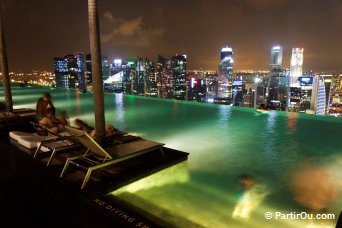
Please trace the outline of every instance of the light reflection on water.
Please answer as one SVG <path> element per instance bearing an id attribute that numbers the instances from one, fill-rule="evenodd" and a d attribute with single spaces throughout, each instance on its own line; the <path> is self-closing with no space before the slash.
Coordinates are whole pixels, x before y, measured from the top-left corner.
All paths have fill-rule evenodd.
<path id="1" fill-rule="evenodd" d="M 124 123 L 124 109 L 123 98 L 123 94 L 117 94 L 115 97 L 115 103 L 116 119 L 119 123 L 120 122 Z"/>
<path id="2" fill-rule="evenodd" d="M 106 122 L 126 131 L 136 133 L 148 139 L 165 143 L 169 147 L 185 151 L 190 153 L 186 168 L 180 169 L 179 173 L 185 172 L 186 181 L 179 182 L 167 181 L 173 175 L 158 176 L 155 181 L 168 184 L 151 184 L 146 188 L 141 188 L 132 194 L 140 199 L 139 207 L 148 211 L 167 211 L 171 214 L 170 221 L 175 222 L 185 217 L 194 223 L 209 227 L 264 227 L 268 225 L 284 227 L 292 226 L 300 228 L 303 224 L 299 221 L 269 221 L 264 219 L 265 211 L 299 212 L 303 210 L 293 199 L 292 194 L 287 187 L 287 178 L 290 173 L 296 171 L 296 167 L 304 160 L 309 157 L 314 163 L 328 168 L 335 181 L 337 188 L 341 189 L 341 176 L 335 173 L 342 173 L 340 164 L 342 143 L 340 139 L 342 132 L 342 122 L 335 119 L 312 116 L 305 116 L 295 113 L 282 113 L 273 111 L 261 113 L 253 109 L 190 103 L 170 100 L 166 101 L 131 96 L 105 94 Z M 266 187 L 269 193 L 265 198 L 251 213 L 249 220 L 237 220 L 232 218 L 233 210 L 238 203 L 240 194 L 237 188 L 237 180 L 238 176 L 245 173 L 252 175 L 256 181 Z M 54 89 L 49 91 L 54 97 L 57 110 L 64 109 L 72 119 L 80 118 L 92 125 L 94 124 L 93 102 L 91 93 L 78 93 L 73 90 Z M 35 107 L 35 103 L 44 90 L 35 88 L 28 92 L 30 88 L 12 90 L 14 103 L 18 107 Z M 331 210 L 336 211 L 342 207 L 341 196 L 337 202 L 332 203 Z M 134 204 L 130 197 L 122 193 L 116 193 L 122 198 Z M 130 188 L 137 189 L 133 184 Z"/>

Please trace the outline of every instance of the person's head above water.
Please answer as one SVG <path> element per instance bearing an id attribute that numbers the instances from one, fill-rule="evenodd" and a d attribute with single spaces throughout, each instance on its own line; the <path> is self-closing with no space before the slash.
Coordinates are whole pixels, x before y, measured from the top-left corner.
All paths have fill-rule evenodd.
<path id="1" fill-rule="evenodd" d="M 251 178 L 253 177 L 247 174 L 243 174 L 239 176 L 239 184 L 246 190 L 254 186 L 255 182 L 254 178 Z"/>

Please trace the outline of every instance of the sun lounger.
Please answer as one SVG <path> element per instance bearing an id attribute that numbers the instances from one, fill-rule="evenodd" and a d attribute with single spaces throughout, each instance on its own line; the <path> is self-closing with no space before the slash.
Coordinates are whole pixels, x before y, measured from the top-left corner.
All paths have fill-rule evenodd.
<path id="1" fill-rule="evenodd" d="M 37 143 L 37 148 L 33 156 L 33 158 L 37 158 L 35 157 L 40 153 L 52 152 L 51 153 L 50 157 L 47 163 L 48 167 L 51 163 L 54 157 L 57 152 L 69 150 L 75 148 L 80 147 L 81 145 L 76 138 L 70 135 L 70 133 L 66 132 L 62 132 L 60 133 L 52 131 L 49 129 L 41 125 L 32 122 L 33 126 L 37 129 L 47 131 L 48 135 L 53 135 L 57 138 L 55 138 L 51 140 L 45 140 Z"/>
<path id="2" fill-rule="evenodd" d="M 164 157 L 163 149 L 164 144 L 143 139 L 139 139 L 129 142 L 116 145 L 105 149 L 101 146 L 85 132 L 74 128 L 66 127 L 70 134 L 78 138 L 78 139 L 83 146 L 87 148 L 87 152 L 82 155 L 72 157 L 68 158 L 60 175 L 62 178 L 65 174 L 70 164 L 72 164 L 83 169 L 87 170 L 85 177 L 81 186 L 81 190 L 85 187 L 91 175 L 92 171 L 106 167 L 113 164 L 133 158 L 155 150 L 160 150 Z"/>
<path id="3" fill-rule="evenodd" d="M 30 133 L 32 132 L 13 131 L 10 131 L 9 133 L 9 137 L 14 140 L 18 142 L 18 141 L 21 137 L 28 136 L 37 136 L 39 135 L 35 132 Z"/>
<path id="4" fill-rule="evenodd" d="M 33 136 L 35 135 L 29 136 L 24 136 L 19 138 L 18 143 L 23 146 L 27 148 L 32 149 L 37 148 L 40 142 L 44 141 L 53 140 L 57 139 L 58 137 L 54 136 L 56 135 L 49 134 L 46 136 L 39 136 L 41 135 Z"/>
<path id="5" fill-rule="evenodd" d="M 42 141 L 51 140 L 58 138 L 55 134 L 51 134 L 47 133 L 46 135 L 40 135 L 36 132 L 31 132 L 15 131 L 11 131 L 10 130 L 9 135 L 10 138 L 18 143 L 23 146 L 30 149 L 35 148 L 37 148 L 38 144 Z"/>

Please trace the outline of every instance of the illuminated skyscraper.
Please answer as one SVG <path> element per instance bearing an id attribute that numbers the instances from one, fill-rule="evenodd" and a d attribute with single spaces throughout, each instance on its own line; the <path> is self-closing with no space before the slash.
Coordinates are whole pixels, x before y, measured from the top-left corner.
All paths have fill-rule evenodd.
<path id="1" fill-rule="evenodd" d="M 267 104 L 269 108 L 277 110 L 285 110 L 286 106 L 288 86 L 288 72 L 282 68 L 282 57 L 283 49 L 280 45 L 272 47 L 271 52 L 271 59 L 269 76 L 268 85 L 268 95 Z"/>
<path id="2" fill-rule="evenodd" d="M 317 115 L 325 115 L 326 107 L 326 96 L 325 85 L 323 77 L 322 77 L 318 75 L 313 78 L 313 84 L 311 100 L 311 105 L 310 109 Z"/>
<path id="3" fill-rule="evenodd" d="M 270 63 L 271 69 L 281 69 L 282 67 L 282 59 L 283 49 L 280 45 L 272 47 L 271 52 L 271 65 Z"/>
<path id="4" fill-rule="evenodd" d="M 147 75 L 146 74 L 145 83 L 145 96 L 153 97 L 157 97 L 158 95 L 157 79 L 157 75 L 156 75 L 154 66 L 154 62 L 150 61 L 148 65 L 149 67 L 149 71 Z"/>
<path id="5" fill-rule="evenodd" d="M 110 68 L 111 75 L 113 75 L 121 71 L 122 71 L 122 70 L 124 63 L 122 59 L 114 59 L 113 64 L 111 66 L 111 70 Z"/>
<path id="6" fill-rule="evenodd" d="M 186 70 L 187 56 L 185 55 L 176 55 L 171 57 L 171 66 L 173 82 L 173 98 L 175 99 L 182 100 L 186 100 L 187 96 L 186 95 L 187 88 L 186 83 L 187 74 Z"/>
<path id="7" fill-rule="evenodd" d="M 313 77 L 309 75 L 304 77 L 299 77 L 298 79 L 300 87 L 300 112 L 306 112 L 306 110 L 310 109 L 311 103 L 312 94 L 313 86 Z"/>
<path id="8" fill-rule="evenodd" d="M 131 59 L 129 59 L 122 65 L 123 71 L 123 92 L 126 94 L 133 94 L 133 83 L 135 76 L 135 61 Z"/>
<path id="9" fill-rule="evenodd" d="M 194 71 L 188 72 L 188 79 L 189 83 L 188 90 L 188 100 L 190 101 L 201 102 L 205 102 L 206 94 L 206 86 L 204 76 L 204 71 L 200 70 L 201 71 Z"/>
<path id="10" fill-rule="evenodd" d="M 69 80 L 68 68 L 68 64 L 66 59 L 64 58 L 55 57 L 54 60 L 55 79 L 56 83 L 56 87 L 63 88 L 68 88 L 68 83 L 69 85 L 68 78 Z"/>
<path id="11" fill-rule="evenodd" d="M 91 60 L 91 56 L 92 55 L 88 54 L 86 56 L 86 66 L 85 70 L 86 78 L 86 83 L 89 85 L 93 84 L 92 83 L 92 71 Z"/>
<path id="12" fill-rule="evenodd" d="M 88 85 L 91 85 L 92 83 L 92 67 L 91 58 L 91 54 L 87 54 L 86 57 L 86 81 Z M 109 64 L 108 61 L 107 56 L 101 56 L 102 72 L 103 81 L 104 81 L 109 78 L 110 74 Z"/>
<path id="13" fill-rule="evenodd" d="M 171 66 L 171 60 L 163 57 L 164 56 L 159 55 L 158 57 L 157 70 L 157 77 L 159 98 L 160 97 L 169 99 L 173 97 L 173 80 Z"/>
<path id="14" fill-rule="evenodd" d="M 154 76 L 154 63 L 146 58 L 145 59 L 141 58 L 138 58 L 135 62 L 135 73 L 133 81 L 132 80 L 133 86 L 133 94 L 138 95 L 144 96 L 148 94 L 148 87 L 150 78 Z"/>
<path id="15" fill-rule="evenodd" d="M 86 87 L 85 76 L 85 64 L 84 57 L 83 53 L 76 53 L 74 54 L 70 54 L 65 56 L 66 62 L 67 60 L 69 78 L 68 83 L 68 88 L 78 88 L 83 91 Z"/>
<path id="16" fill-rule="evenodd" d="M 114 92 L 121 93 L 119 92 L 124 92 L 123 86 L 124 70 L 124 62 L 120 59 L 115 59 L 113 63 L 109 65 L 106 57 L 102 57 L 101 60 L 102 68 L 102 72 L 104 87 L 105 91 Z"/>
<path id="17" fill-rule="evenodd" d="M 219 67 L 218 76 L 219 74 L 218 81 L 217 102 L 219 103 L 223 103 L 230 104 L 232 100 L 232 93 L 233 71 L 233 49 L 227 46 L 223 48 L 222 47 L 221 51 Z"/>
<path id="18" fill-rule="evenodd" d="M 292 50 L 292 54 L 290 68 L 290 87 L 297 86 L 298 86 L 298 77 L 302 76 L 303 59 L 303 55 L 304 49 L 302 48 L 293 48 Z"/>
<path id="19" fill-rule="evenodd" d="M 109 78 L 110 76 L 110 70 L 109 63 L 107 57 L 108 56 L 101 56 L 102 73 L 102 75 L 103 81 Z"/>
<path id="20" fill-rule="evenodd" d="M 206 96 L 206 101 L 210 103 L 211 103 L 215 102 L 215 98 L 217 97 L 218 80 L 218 75 L 217 71 L 210 71 L 205 73 L 205 80 L 206 92 L 205 90 Z"/>

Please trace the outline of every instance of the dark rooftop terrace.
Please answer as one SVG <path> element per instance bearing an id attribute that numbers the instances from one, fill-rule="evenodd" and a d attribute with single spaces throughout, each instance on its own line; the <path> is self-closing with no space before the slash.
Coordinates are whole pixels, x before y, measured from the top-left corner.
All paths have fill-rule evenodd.
<path id="1" fill-rule="evenodd" d="M 56 227 L 60 226 L 75 227 L 153 227 L 166 226 L 164 222 L 145 213 L 137 211 L 112 197 L 105 197 L 106 193 L 114 189 L 186 159 L 188 154 L 166 148 L 166 159 L 161 159 L 160 153 L 153 152 L 135 159 L 120 163 L 103 172 L 98 172 L 95 178 L 91 179 L 87 186 L 84 190 L 80 190 L 81 181 L 85 174 L 80 171 L 71 170 L 64 179 L 59 178 L 64 162 L 69 153 L 59 153 L 52 166 L 46 167 L 47 156 L 42 155 L 37 159 L 32 159 L 32 151 L 23 151 L 14 143 L 10 143 L 8 135 L 9 129 L 1 129 L 0 138 L 0 180 L 1 186 L 0 203 L 3 210 L 1 227 L 16 227 L 20 226 L 31 227 Z M 23 126 L 12 126 L 14 130 L 23 129 Z"/>

